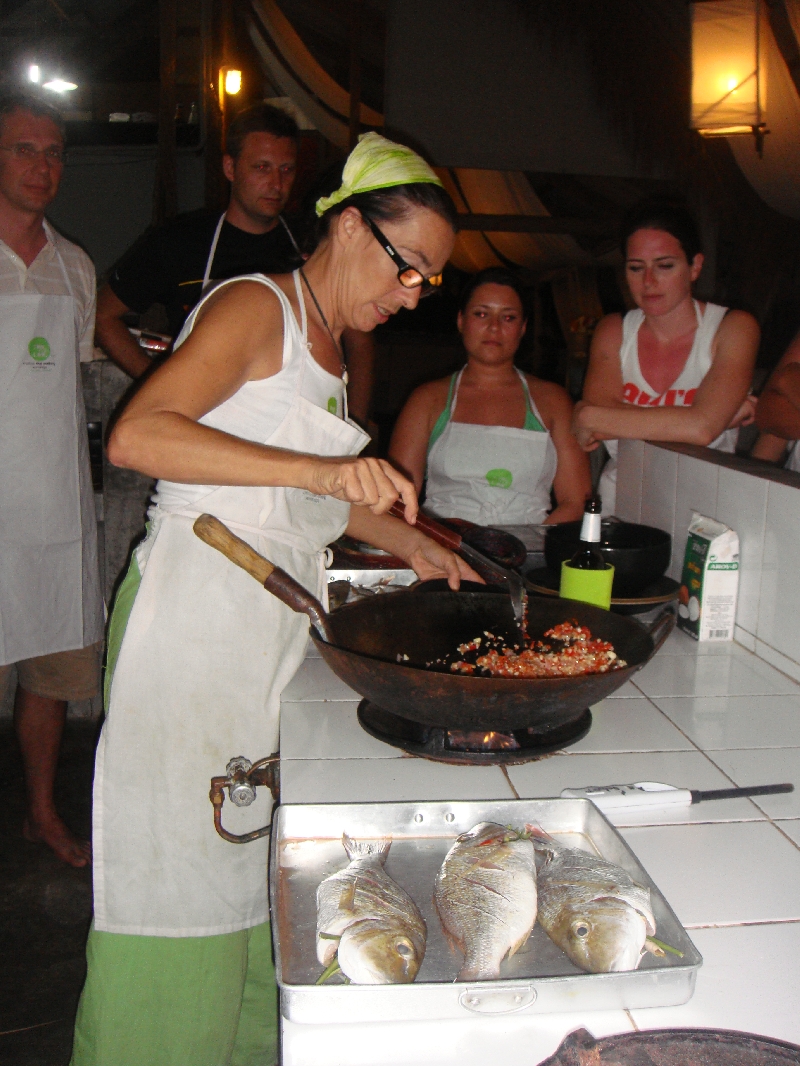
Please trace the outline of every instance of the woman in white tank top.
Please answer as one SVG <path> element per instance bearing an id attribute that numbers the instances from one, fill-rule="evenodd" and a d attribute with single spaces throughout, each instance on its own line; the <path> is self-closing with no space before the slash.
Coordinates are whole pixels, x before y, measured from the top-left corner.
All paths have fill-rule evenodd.
<path id="1" fill-rule="evenodd" d="M 748 396 L 759 337 L 758 325 L 752 315 L 693 300 L 692 287 L 703 266 L 697 226 L 686 208 L 672 200 L 652 199 L 633 209 L 623 223 L 622 238 L 627 283 L 637 308 L 626 315 L 606 315 L 595 331 L 582 401 L 574 408 L 573 431 L 584 449 L 591 452 L 605 440 L 611 458 L 600 485 L 604 514 L 615 510 L 617 438 L 690 443 L 733 452 L 736 428 L 753 420 L 755 401 Z"/>

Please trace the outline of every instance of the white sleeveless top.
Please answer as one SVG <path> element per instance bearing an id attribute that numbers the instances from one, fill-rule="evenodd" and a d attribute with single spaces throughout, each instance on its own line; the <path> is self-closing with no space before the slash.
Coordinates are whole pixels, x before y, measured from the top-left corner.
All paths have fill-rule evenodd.
<path id="1" fill-rule="evenodd" d="M 638 348 L 638 332 L 644 320 L 644 313 L 639 307 L 627 313 L 623 320 L 623 337 L 620 352 L 620 362 L 623 384 L 623 403 L 645 407 L 666 406 L 691 407 L 697 391 L 713 363 L 712 342 L 728 309 L 708 302 L 703 312 L 698 302 L 693 301 L 698 324 L 690 352 L 682 371 L 669 388 L 660 394 L 654 394 L 653 388 L 645 379 L 640 366 Z M 618 440 L 604 441 L 610 459 L 604 468 L 599 488 L 603 506 L 603 514 L 613 514 L 615 507 Z M 734 453 L 738 434 L 737 428 L 725 431 L 708 446 L 724 452 Z"/>
<path id="2" fill-rule="evenodd" d="M 293 399 L 299 375 L 303 373 L 300 394 L 311 403 L 343 419 L 347 419 L 345 381 L 321 367 L 311 355 L 311 346 L 307 340 L 307 318 L 298 270 L 293 275 L 301 313 L 301 325 L 298 324 L 288 299 L 274 282 L 263 275 L 250 275 L 229 279 L 214 287 L 193 310 L 185 322 L 174 347 L 178 348 L 186 339 L 194 327 L 198 314 L 208 298 L 223 286 L 244 280 L 254 280 L 265 284 L 277 295 L 283 311 L 284 331 L 281 371 L 268 378 L 247 382 L 231 397 L 199 419 L 199 423 L 244 439 L 261 443 L 268 439 L 285 418 Z M 173 511 L 191 504 L 211 492 L 212 486 L 176 483 L 162 479 L 158 481 L 151 511 L 157 506 Z M 306 352 L 310 356 L 304 360 L 292 354 Z"/>

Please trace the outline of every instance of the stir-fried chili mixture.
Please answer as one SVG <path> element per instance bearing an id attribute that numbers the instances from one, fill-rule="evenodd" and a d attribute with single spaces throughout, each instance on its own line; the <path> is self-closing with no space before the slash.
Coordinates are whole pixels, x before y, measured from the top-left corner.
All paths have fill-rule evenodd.
<path id="1" fill-rule="evenodd" d="M 518 678 L 545 678 L 573 676 L 606 672 L 626 667 L 626 662 L 618 658 L 611 643 L 592 637 L 590 630 L 574 621 L 565 621 L 544 632 L 544 640 L 530 640 L 525 647 L 509 647 L 506 640 L 487 631 L 470 641 L 459 645 L 454 653 L 427 665 L 436 668 L 448 668 L 453 672 L 479 676 Z"/>

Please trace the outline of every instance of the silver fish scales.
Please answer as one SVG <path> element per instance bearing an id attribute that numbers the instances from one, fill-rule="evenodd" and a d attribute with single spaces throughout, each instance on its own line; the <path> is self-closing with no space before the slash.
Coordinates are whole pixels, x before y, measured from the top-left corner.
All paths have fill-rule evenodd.
<path id="1" fill-rule="evenodd" d="M 528 826 L 538 858 L 539 922 L 549 936 L 578 967 L 594 973 L 634 970 L 639 966 L 647 937 L 654 935 L 656 930 L 649 889 L 635 882 L 626 871 L 617 865 L 580 849 L 569 848 L 555 840 L 538 827 Z"/>
<path id="2" fill-rule="evenodd" d="M 410 983 L 414 980 L 425 954 L 427 929 L 423 918 L 410 896 L 385 872 L 384 866 L 391 844 L 389 837 L 371 841 L 355 841 L 343 833 L 342 842 L 350 862 L 347 867 L 325 879 L 317 888 L 317 958 L 326 967 L 337 957 L 340 969 L 354 984 Z"/>
<path id="3" fill-rule="evenodd" d="M 461 981 L 498 978 L 502 959 L 515 953 L 526 941 L 536 920 L 537 897 L 534 850 L 530 840 L 513 830 L 495 823 L 483 822 L 458 837 L 445 858 L 435 882 L 434 901 L 447 936 L 464 952 L 464 961 L 456 979 Z"/>

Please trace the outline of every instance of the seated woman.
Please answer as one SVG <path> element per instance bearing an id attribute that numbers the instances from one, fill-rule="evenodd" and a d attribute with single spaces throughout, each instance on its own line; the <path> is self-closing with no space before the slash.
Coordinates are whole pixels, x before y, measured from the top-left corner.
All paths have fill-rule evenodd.
<path id="1" fill-rule="evenodd" d="M 430 382 L 416 389 L 399 415 L 390 446 L 390 459 L 413 479 L 419 492 L 427 475 L 426 509 L 433 515 L 495 526 L 565 522 L 579 518 L 591 489 L 588 461 L 569 430 L 573 404 L 563 388 L 519 371 L 513 360 L 526 329 L 522 290 L 515 274 L 502 268 L 489 268 L 472 277 L 463 295 L 457 322 L 467 356 L 467 366 L 451 377 Z M 556 507 L 551 513 L 551 486 L 555 493 Z"/>
<path id="2" fill-rule="evenodd" d="M 756 422 L 761 433 L 751 453 L 752 457 L 783 465 L 788 469 L 800 473 L 800 333 L 793 340 L 770 376 L 760 397 L 756 414 Z"/>
<path id="3" fill-rule="evenodd" d="M 621 240 L 629 289 L 637 308 L 623 316 L 614 313 L 602 319 L 594 334 L 582 401 L 575 406 L 573 430 L 582 447 L 590 452 L 604 440 L 611 457 L 599 482 L 604 514 L 615 512 L 617 438 L 691 443 L 734 452 L 738 427 L 753 421 L 755 400 L 748 396 L 759 338 L 759 328 L 752 315 L 693 299 L 691 286 L 701 272 L 703 262 L 697 225 L 686 207 L 669 199 L 650 199 L 636 206 L 623 220 Z"/>

